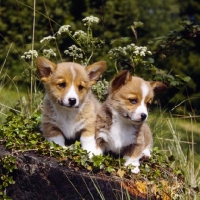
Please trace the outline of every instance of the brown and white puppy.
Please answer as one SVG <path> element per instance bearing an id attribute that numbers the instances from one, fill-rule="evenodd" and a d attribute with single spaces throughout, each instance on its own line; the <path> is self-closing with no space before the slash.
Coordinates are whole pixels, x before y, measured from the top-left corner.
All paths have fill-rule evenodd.
<path id="1" fill-rule="evenodd" d="M 39 57 L 37 60 L 37 66 L 40 78 L 44 85 L 46 93 L 44 100 L 44 106 L 41 127 L 44 136 L 48 141 L 52 141 L 64 147 L 66 140 L 80 139 L 82 148 L 90 152 L 90 158 L 92 153 L 97 154 L 96 150 L 95 133 L 95 128 L 96 114 L 100 108 L 100 105 L 93 95 L 90 90 L 91 86 L 97 81 L 106 68 L 106 63 L 103 61 L 97 62 L 89 66 L 84 67 L 76 63 L 66 62 L 55 64 L 43 57 Z"/>
<path id="2" fill-rule="evenodd" d="M 151 103 L 155 93 L 163 90 L 167 87 L 163 83 L 159 82 L 150 82 L 146 81 L 141 78 L 131 76 L 128 71 L 123 71 L 119 74 L 111 81 L 110 86 L 109 95 L 97 117 L 96 126 L 96 137 L 98 152 L 102 151 L 102 153 L 111 151 L 116 154 L 122 154 L 126 161 L 125 164 L 126 166 L 132 164 L 135 168 L 131 171 L 134 173 L 139 173 L 139 160 L 143 157 L 150 157 L 150 154 L 153 140 L 151 131 L 149 127 L 145 122 L 148 117 L 148 108 Z"/>

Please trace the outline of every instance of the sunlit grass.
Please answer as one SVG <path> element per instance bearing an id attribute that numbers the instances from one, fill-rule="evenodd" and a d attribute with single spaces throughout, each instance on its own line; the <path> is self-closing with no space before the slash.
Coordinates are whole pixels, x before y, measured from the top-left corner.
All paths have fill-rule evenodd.
<path id="1" fill-rule="evenodd" d="M 7 88 L 4 87 L 0 89 L 0 122 L 3 122 L 8 114 L 11 112 L 9 111 L 19 112 L 20 114 L 21 110 L 20 108 L 19 111 L 17 107 L 23 99 L 26 98 L 27 94 L 24 92 L 20 92 Z"/>
<path id="2" fill-rule="evenodd" d="M 172 165 L 183 172 L 186 179 L 187 184 L 195 188 L 200 186 L 200 151 L 199 147 L 200 143 L 200 123 L 196 120 L 199 116 L 193 116 L 187 115 L 179 117 L 170 113 L 161 111 L 160 113 L 151 113 L 149 120 L 149 123 L 154 136 L 154 146 L 158 146 L 161 150 L 166 158 L 170 156 L 174 156 L 174 161 Z M 189 195 L 185 197 L 190 199 L 191 194 L 187 194 Z M 193 199 L 198 199 L 197 197 Z"/>

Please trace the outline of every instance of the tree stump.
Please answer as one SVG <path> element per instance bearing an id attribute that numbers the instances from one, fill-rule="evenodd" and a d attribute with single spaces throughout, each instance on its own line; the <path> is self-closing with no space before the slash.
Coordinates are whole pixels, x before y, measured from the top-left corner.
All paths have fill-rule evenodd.
<path id="1" fill-rule="evenodd" d="M 98 200 L 103 199 L 107 200 L 124 199 L 135 199 L 139 200 L 152 199 L 171 199 L 169 193 L 163 190 L 163 194 L 158 194 L 157 190 L 155 185 L 151 185 L 144 181 L 140 181 L 135 179 L 120 178 L 120 177 L 108 175 L 100 173 L 95 174 L 84 170 L 77 170 L 68 166 L 60 166 L 58 159 L 52 157 L 48 157 L 26 152 L 17 154 L 17 168 L 12 174 L 16 184 L 10 185 L 7 188 L 7 195 L 14 200 L 88 200 L 93 199 Z M 10 153 L 1 148 L 0 153 L 0 157 Z"/>

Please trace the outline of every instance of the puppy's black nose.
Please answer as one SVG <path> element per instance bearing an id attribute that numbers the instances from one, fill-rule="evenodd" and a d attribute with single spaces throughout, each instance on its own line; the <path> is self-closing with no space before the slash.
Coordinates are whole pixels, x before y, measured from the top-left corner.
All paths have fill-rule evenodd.
<path id="1" fill-rule="evenodd" d="M 147 117 L 148 116 L 144 113 L 142 113 L 141 116 L 141 120 L 144 121 Z"/>
<path id="2" fill-rule="evenodd" d="M 68 102 L 69 100 L 69 105 L 72 106 L 74 106 L 76 103 L 76 99 L 74 98 L 69 98 Z"/>

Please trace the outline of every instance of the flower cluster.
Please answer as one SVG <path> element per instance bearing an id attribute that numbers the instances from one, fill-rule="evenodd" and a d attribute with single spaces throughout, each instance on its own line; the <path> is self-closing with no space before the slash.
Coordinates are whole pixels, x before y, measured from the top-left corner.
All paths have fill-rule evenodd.
<path id="1" fill-rule="evenodd" d="M 77 39 L 81 37 L 85 37 L 86 39 L 87 35 L 84 31 L 80 30 L 76 31 L 73 35 L 73 37 Z"/>
<path id="2" fill-rule="evenodd" d="M 87 25 L 90 26 L 94 23 L 99 23 L 99 18 L 95 17 L 91 15 L 92 16 L 89 16 L 85 18 L 82 20 L 85 24 L 83 25 Z"/>
<path id="3" fill-rule="evenodd" d="M 83 58 L 83 54 L 81 48 L 79 48 L 75 45 L 70 46 L 68 49 L 70 50 L 65 50 L 64 52 L 65 54 L 70 56 L 73 57 L 74 61 L 75 60 L 78 58 L 82 59 Z"/>
<path id="4" fill-rule="evenodd" d="M 96 95 L 99 100 L 103 102 L 103 100 L 104 102 L 108 94 L 108 92 L 109 82 L 104 79 L 102 80 L 97 81 L 97 82 L 96 84 L 92 86 L 92 92 Z"/>
<path id="5" fill-rule="evenodd" d="M 85 26 L 87 26 L 87 31 L 85 32 L 82 30 L 78 30 L 74 32 L 75 31 L 70 30 L 71 25 L 67 25 L 61 26 L 56 35 L 60 35 L 64 32 L 72 39 L 75 44 L 68 48 L 69 49 L 64 51 L 65 54 L 70 56 L 73 57 L 73 60 L 80 59 L 81 62 L 84 63 L 89 63 L 91 59 L 95 54 L 97 49 L 102 48 L 104 42 L 99 39 L 100 38 L 93 37 L 92 30 L 92 28 L 91 28 L 94 23 L 99 23 L 99 18 L 92 16 L 88 16 L 82 20 Z"/>
<path id="6" fill-rule="evenodd" d="M 53 39 L 57 39 L 53 36 L 46 36 L 48 37 L 44 37 L 41 41 L 40 39 L 40 43 L 43 43 L 45 41 L 49 41 Z"/>
<path id="7" fill-rule="evenodd" d="M 51 49 L 45 49 L 43 50 L 43 54 L 46 58 L 50 58 L 51 56 L 56 57 L 56 53 L 50 48 Z"/>
<path id="8" fill-rule="evenodd" d="M 134 49 L 133 54 L 141 56 L 152 55 L 151 51 L 148 51 L 146 46 L 142 47 L 143 46 L 137 47 L 139 46 L 135 46 L 135 51 Z"/>
<path id="9" fill-rule="evenodd" d="M 60 27 L 57 33 L 59 35 L 61 35 L 61 33 L 66 32 L 70 33 L 68 32 L 70 32 L 69 29 L 71 26 L 69 25 L 64 25 Z"/>
<path id="10" fill-rule="evenodd" d="M 116 47 L 110 50 L 108 53 L 111 59 L 115 61 L 115 67 L 117 72 L 118 70 L 117 63 L 124 63 L 124 66 L 121 67 L 127 67 L 132 66 L 135 72 L 135 67 L 139 66 L 148 67 L 155 67 L 151 64 L 154 62 L 153 58 L 150 58 L 151 54 L 152 55 L 151 51 L 148 50 L 146 46 L 138 46 L 132 43 L 124 47 L 118 46 L 120 47 Z M 128 62 L 128 66 L 127 64 Z"/>
<path id="11" fill-rule="evenodd" d="M 146 46 L 136 46 L 136 45 L 132 43 L 133 44 L 130 44 L 125 47 L 117 47 L 112 49 L 107 53 L 109 53 L 111 57 L 110 56 L 111 60 L 113 57 L 119 57 L 120 55 L 125 56 L 139 56 L 143 57 L 147 55 L 152 55 L 151 51 L 148 51 Z"/>
<path id="12" fill-rule="evenodd" d="M 31 59 L 33 57 L 37 58 L 38 56 L 38 54 L 36 50 L 29 50 L 28 52 L 24 52 L 24 55 L 20 57 L 23 59 Z"/>

